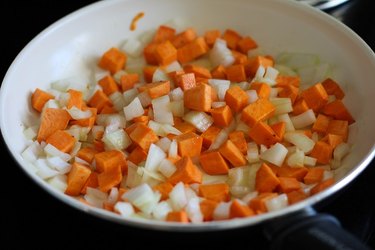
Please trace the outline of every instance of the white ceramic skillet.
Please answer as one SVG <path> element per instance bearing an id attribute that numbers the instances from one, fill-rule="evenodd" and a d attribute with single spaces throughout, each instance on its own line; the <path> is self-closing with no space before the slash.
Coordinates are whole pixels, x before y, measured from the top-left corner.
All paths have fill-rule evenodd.
<path id="1" fill-rule="evenodd" d="M 160 230 L 169 230 L 186 232 L 228 229 L 264 223 L 268 233 L 277 247 L 282 245 L 281 240 L 303 246 L 312 246 L 316 250 L 321 243 L 334 249 L 360 249 L 354 238 L 343 232 L 344 236 L 337 236 L 340 229 L 333 217 L 316 214 L 310 207 L 334 194 L 348 184 L 361 173 L 371 161 L 375 153 L 374 146 L 375 138 L 373 108 L 375 104 L 375 55 L 362 39 L 347 27 L 322 12 L 294 1 L 278 0 L 193 0 L 189 1 L 177 0 L 113 0 L 98 2 L 79 10 L 56 22 L 41 33 L 24 48 L 11 65 L 2 83 L 0 93 L 0 117 L 1 133 L 8 148 L 15 160 L 28 176 L 53 196 L 78 209 L 98 217 L 127 225 Z M 353 148 L 336 175 L 337 182 L 328 189 L 301 202 L 281 210 L 243 219 L 186 225 L 139 219 L 121 219 L 113 213 L 87 206 L 73 198 L 54 189 L 30 170 L 20 153 L 24 150 L 26 141 L 22 132 L 36 117 L 30 106 L 30 95 L 35 88 L 47 89 L 48 85 L 53 81 L 77 75 L 86 75 L 90 67 L 95 64 L 101 53 L 110 47 L 119 45 L 129 37 L 136 36 L 149 29 L 154 29 L 159 25 L 176 18 L 195 28 L 200 33 L 209 29 L 221 29 L 232 28 L 243 34 L 250 34 L 266 52 L 275 55 L 284 51 L 311 53 L 318 55 L 334 67 L 336 79 L 343 84 L 346 93 L 345 102 L 356 119 L 356 124 L 351 128 Z M 145 12 L 145 17 L 139 21 L 137 31 L 129 31 L 129 25 L 133 17 L 140 12 Z M 306 244 L 307 237 L 316 243 Z"/>

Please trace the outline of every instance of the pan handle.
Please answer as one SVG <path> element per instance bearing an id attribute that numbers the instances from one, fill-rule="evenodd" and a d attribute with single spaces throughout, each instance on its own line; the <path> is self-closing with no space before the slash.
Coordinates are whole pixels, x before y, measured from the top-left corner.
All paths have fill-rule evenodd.
<path id="1" fill-rule="evenodd" d="M 270 250 L 292 250 L 296 249 L 313 250 L 369 250 L 371 249 L 353 235 L 348 232 L 341 227 L 339 221 L 331 215 L 318 213 L 312 208 L 308 208 L 304 210 L 291 215 L 285 216 L 271 221 L 266 224 L 264 229 L 266 236 L 271 242 Z"/>

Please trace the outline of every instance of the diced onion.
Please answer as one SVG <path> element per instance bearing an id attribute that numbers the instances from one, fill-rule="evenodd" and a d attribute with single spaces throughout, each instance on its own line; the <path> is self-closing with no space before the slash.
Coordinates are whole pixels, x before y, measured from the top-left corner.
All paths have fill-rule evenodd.
<path id="1" fill-rule="evenodd" d="M 168 157 L 175 158 L 178 156 L 178 145 L 176 140 L 172 140 L 172 141 L 169 148 L 168 153 Z"/>
<path id="2" fill-rule="evenodd" d="M 154 208 L 157 204 L 160 198 L 160 194 L 158 193 L 154 193 L 150 186 L 147 184 L 142 184 L 129 190 L 124 194 L 123 193 L 122 199 L 125 200 L 125 199 L 129 200 L 132 204 L 138 208 L 143 212 L 147 214 L 150 214 L 153 210 Z"/>
<path id="3" fill-rule="evenodd" d="M 118 150 L 122 150 L 128 147 L 132 142 L 130 138 L 126 132 L 122 129 L 118 129 L 110 133 L 106 133 L 103 138 L 102 140 L 105 144 L 106 148 L 107 148 L 110 150 L 114 149 Z"/>
<path id="4" fill-rule="evenodd" d="M 113 104 L 113 105 L 116 110 L 116 111 L 120 111 L 126 106 L 126 102 L 125 102 L 123 94 L 122 95 L 119 91 L 115 91 L 117 92 L 112 93 L 109 97 Z"/>
<path id="5" fill-rule="evenodd" d="M 48 179 L 55 176 L 59 175 L 59 173 L 58 171 L 51 168 L 48 164 L 46 159 L 39 158 L 41 159 L 37 159 L 34 163 L 35 167 L 38 169 L 37 174 L 38 175 L 43 179 Z"/>
<path id="6" fill-rule="evenodd" d="M 183 118 L 183 120 L 193 125 L 198 131 L 202 133 L 206 131 L 213 123 L 213 118 L 204 112 L 193 111 L 189 111 Z"/>
<path id="7" fill-rule="evenodd" d="M 247 145 L 247 159 L 249 163 L 254 163 L 259 162 L 259 152 L 257 144 L 254 142 L 249 142 Z"/>
<path id="8" fill-rule="evenodd" d="M 258 100 L 258 95 L 256 91 L 257 90 L 250 90 L 252 89 L 248 90 L 247 89 L 246 93 L 248 96 L 248 104 L 249 104 L 253 103 Z"/>
<path id="9" fill-rule="evenodd" d="M 296 116 L 291 117 L 291 120 L 295 128 L 298 129 L 304 128 L 313 124 L 316 120 L 315 114 L 313 110 L 311 109 L 308 110 Z"/>
<path id="10" fill-rule="evenodd" d="M 138 92 L 136 88 L 132 88 L 134 89 L 130 89 L 124 92 L 123 93 L 124 106 L 126 106 L 130 104 L 133 100 L 135 98 L 136 98 L 139 93 Z"/>
<path id="11" fill-rule="evenodd" d="M 301 150 L 306 154 L 308 154 L 313 148 L 315 144 L 315 142 L 307 136 L 305 134 L 298 132 L 286 132 L 284 136 L 285 141 L 292 143 L 293 145 L 297 146 L 297 148 Z"/>
<path id="12" fill-rule="evenodd" d="M 144 110 L 140 101 L 138 97 L 135 97 L 132 102 L 128 105 L 123 108 L 125 117 L 127 121 L 129 121 L 144 114 Z"/>
<path id="13" fill-rule="evenodd" d="M 215 67 L 219 65 L 224 65 L 222 66 L 226 67 L 232 64 L 235 60 L 235 59 L 231 51 L 227 46 L 226 41 L 219 38 L 215 41 L 214 45 L 209 54 L 209 57 L 212 64 Z"/>
<path id="14" fill-rule="evenodd" d="M 170 146 L 171 142 L 171 141 L 168 137 L 164 137 L 160 139 L 158 139 L 160 140 L 156 142 L 156 145 L 160 148 L 165 152 L 167 152 Z"/>
<path id="15" fill-rule="evenodd" d="M 277 196 L 266 201 L 265 203 L 266 207 L 269 212 L 274 211 L 280 210 L 288 206 L 288 198 L 286 194 L 281 194 Z"/>
<path id="16" fill-rule="evenodd" d="M 276 143 L 267 150 L 265 152 L 261 153 L 260 158 L 271 163 L 280 167 L 284 161 L 285 158 L 288 152 L 288 151 L 285 146 L 279 143 Z"/>
<path id="17" fill-rule="evenodd" d="M 186 206 L 186 212 L 188 216 L 188 217 L 192 223 L 199 223 L 203 221 L 203 216 L 200 207 L 200 202 L 199 198 L 196 197 L 189 200 Z"/>
<path id="18" fill-rule="evenodd" d="M 24 159 L 29 162 L 34 162 L 42 155 L 43 151 L 43 149 L 40 144 L 36 141 L 35 141 L 29 145 L 21 154 Z"/>
<path id="19" fill-rule="evenodd" d="M 147 170 L 155 172 L 157 169 L 158 165 L 160 164 L 162 160 L 166 158 L 166 155 L 164 151 L 160 148 L 154 144 L 151 144 L 150 148 L 149 149 L 145 165 L 145 167 Z"/>
<path id="20" fill-rule="evenodd" d="M 154 121 L 156 122 L 168 124 L 172 125 L 174 124 L 173 115 L 170 108 L 170 99 L 168 95 L 163 95 L 165 96 L 162 96 L 152 100 L 152 104 L 154 115 Z"/>
<path id="21" fill-rule="evenodd" d="M 209 86 L 210 85 L 215 89 L 218 96 L 219 101 L 224 101 L 225 94 L 227 90 L 228 90 L 231 83 L 227 80 L 215 79 L 209 79 L 208 82 Z"/>
<path id="22" fill-rule="evenodd" d="M 129 217 L 135 213 L 134 209 L 131 203 L 127 202 L 117 202 L 114 207 L 114 211 L 118 212 L 122 217 Z"/>
<path id="23" fill-rule="evenodd" d="M 169 77 L 168 76 L 164 71 L 159 68 L 157 68 L 153 74 L 152 81 L 153 82 L 166 81 L 170 81 Z"/>
<path id="24" fill-rule="evenodd" d="M 304 166 L 305 158 L 304 152 L 298 149 L 293 153 L 288 156 L 287 161 L 287 165 L 291 167 L 302 167 Z"/>
<path id="25" fill-rule="evenodd" d="M 107 198 L 107 202 L 110 204 L 112 204 L 112 205 L 116 203 L 118 199 L 119 192 L 118 188 L 114 187 L 112 187 L 109 194 Z"/>
<path id="26" fill-rule="evenodd" d="M 83 111 L 74 106 L 72 108 L 68 109 L 66 109 L 67 111 L 74 120 L 86 119 L 91 117 L 92 115 L 92 113 L 90 109 Z"/>
<path id="27" fill-rule="evenodd" d="M 179 211 L 184 208 L 187 204 L 188 201 L 186 195 L 184 185 L 182 182 L 178 182 L 180 183 L 177 183 L 169 194 L 170 202 L 172 207 L 174 211 Z"/>
<path id="28" fill-rule="evenodd" d="M 184 93 L 180 87 L 178 87 L 176 88 L 172 90 L 171 89 L 170 96 L 172 101 L 183 101 L 184 99 Z"/>
<path id="29" fill-rule="evenodd" d="M 152 215 L 154 219 L 159 220 L 160 220 L 164 221 L 169 212 L 173 211 L 170 205 L 167 201 L 163 201 L 159 203 L 153 208 Z"/>
<path id="30" fill-rule="evenodd" d="M 274 105 L 275 109 L 274 115 L 279 115 L 288 113 L 293 111 L 292 103 L 290 98 L 270 98 L 270 102 Z"/>
<path id="31" fill-rule="evenodd" d="M 56 170 L 61 174 L 65 174 L 69 172 L 71 168 L 71 164 L 68 163 L 63 160 L 59 157 L 57 156 L 53 156 L 55 157 L 50 157 L 45 160 L 47 160 L 47 164 L 52 168 Z"/>
<path id="32" fill-rule="evenodd" d="M 48 156 L 58 156 L 62 159 L 67 162 L 68 161 L 72 158 L 71 155 L 70 155 L 59 150 L 57 148 L 50 144 L 48 144 L 44 147 L 44 151 L 47 155 Z"/>
<path id="33" fill-rule="evenodd" d="M 67 187 L 67 176 L 65 175 L 56 175 L 48 180 L 48 182 L 51 186 L 64 193 Z"/>
<path id="34" fill-rule="evenodd" d="M 229 219 L 230 213 L 230 208 L 232 204 L 232 202 L 220 202 L 216 207 L 213 213 L 213 219 L 216 220 L 222 220 Z"/>
<path id="35" fill-rule="evenodd" d="M 163 159 L 158 166 L 158 171 L 164 175 L 164 176 L 168 178 L 173 175 L 173 174 L 177 169 L 175 165 L 170 161 L 167 159 Z"/>

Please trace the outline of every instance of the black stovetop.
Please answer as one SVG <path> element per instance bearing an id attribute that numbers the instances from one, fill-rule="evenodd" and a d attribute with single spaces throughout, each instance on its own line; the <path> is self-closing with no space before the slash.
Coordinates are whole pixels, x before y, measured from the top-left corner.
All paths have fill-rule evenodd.
<path id="1" fill-rule="evenodd" d="M 225 231 L 201 233 L 171 233 L 143 230 L 108 222 L 88 215 L 64 204 L 48 194 L 27 177 L 13 161 L 9 155 L 2 140 L 0 146 L 2 158 L 0 181 L 1 188 L 0 239 L 0 245 L 10 246 L 9 249 L 22 249 L 25 245 L 32 249 L 41 249 L 45 247 L 50 249 L 71 248 L 100 249 L 129 248 L 135 242 L 139 247 L 135 249 L 152 246 L 160 246 L 164 248 L 189 249 L 196 248 L 226 248 L 240 244 L 245 249 L 267 249 L 268 244 L 262 233 L 262 228 L 258 226 Z M 4 76 L 13 59 L 31 39 L 50 24 L 67 14 L 94 1 L 66 1 L 49 1 L 35 0 L 23 1 L 1 0 L 1 14 L 1 69 L 0 76 Z M 320 212 L 332 214 L 337 217 L 345 228 L 370 246 L 375 248 L 375 191 L 372 186 L 375 181 L 375 161 L 368 166 L 366 170 L 347 187 L 336 195 L 320 204 L 315 208 Z M 328 12 L 339 18 L 356 32 L 375 50 L 375 18 L 372 12 L 375 8 L 375 0 L 352 0 L 350 3 Z M 49 244 L 51 238 L 54 243 Z"/>

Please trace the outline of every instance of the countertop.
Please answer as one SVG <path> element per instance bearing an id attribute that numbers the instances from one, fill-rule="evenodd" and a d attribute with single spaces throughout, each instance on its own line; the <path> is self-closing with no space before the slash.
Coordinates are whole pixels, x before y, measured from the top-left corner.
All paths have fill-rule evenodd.
<path id="1" fill-rule="evenodd" d="M 93 217 L 64 204 L 48 194 L 27 177 L 13 161 L 2 140 L 0 146 L 2 158 L 0 181 L 2 187 L 1 192 L 0 234 L 1 244 L 10 245 L 10 249 L 20 249 L 26 245 L 33 249 L 40 249 L 44 248 L 53 249 L 77 248 L 86 249 L 110 249 L 127 248 L 135 242 L 139 249 L 151 246 L 172 249 L 213 248 L 227 248 L 239 244 L 245 249 L 254 249 L 255 244 L 260 249 L 266 249 L 268 244 L 262 233 L 262 228 L 258 226 L 225 231 L 201 233 L 168 233 L 123 226 Z M 38 0 L 20 1 L 10 1 L 2 0 L 1 5 L 2 12 L 7 14 L 1 16 L 2 47 L 1 54 L 1 69 L 0 76 L 4 76 L 12 61 L 27 43 L 41 31 L 55 21 L 69 13 L 94 1 L 42 1 Z M 320 204 L 316 208 L 319 212 L 330 213 L 337 217 L 345 228 L 370 246 L 375 248 L 375 198 L 373 186 L 375 179 L 375 161 L 368 166 L 366 170 L 347 187 L 332 198 Z M 350 4 L 334 10 L 329 10 L 333 15 L 338 17 L 364 39 L 375 50 L 375 29 L 370 27 L 375 25 L 375 19 L 371 11 L 375 9 L 375 1 L 369 0 L 356 1 L 352 0 Z"/>

